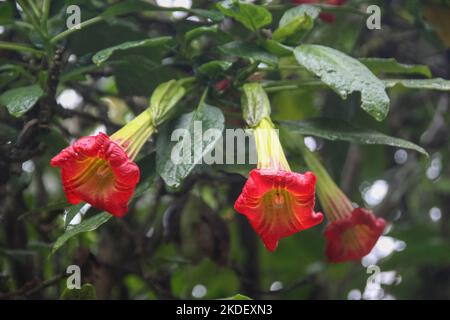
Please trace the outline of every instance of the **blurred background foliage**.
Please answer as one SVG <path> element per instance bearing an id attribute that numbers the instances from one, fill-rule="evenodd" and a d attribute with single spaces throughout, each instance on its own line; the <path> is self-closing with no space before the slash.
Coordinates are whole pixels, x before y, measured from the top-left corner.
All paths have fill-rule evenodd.
<path id="1" fill-rule="evenodd" d="M 52 247 L 70 222 L 74 224 L 99 212 L 94 209 L 80 212 L 81 206 L 69 210 L 59 180 L 59 171 L 49 166 L 50 159 L 77 137 L 101 131 L 111 133 L 144 109 L 155 86 L 164 81 L 194 75 L 204 84 L 212 84 L 210 101 L 225 114 L 227 128 L 244 127 L 239 108 L 238 75 L 245 79 L 261 80 L 276 72 L 267 60 L 259 71 L 248 59 L 224 57 L 217 46 L 248 37 L 249 32 L 229 19 L 216 23 L 210 12 L 145 10 L 117 15 L 108 12 L 117 1 L 97 0 L 51 1 L 46 30 L 53 37 L 66 30 L 66 6 L 73 4 L 81 6 L 82 22 L 103 15 L 103 20 L 69 35 L 54 45 L 43 42 L 36 30 L 25 21 L 15 1 L 0 1 L 0 41 L 26 44 L 52 56 L 47 60 L 29 50 L 22 52 L 0 48 L 0 91 L 42 83 L 47 90 L 37 106 L 19 117 L 11 116 L 5 108 L 0 108 L 0 298 L 92 298 L 91 288 L 97 298 L 111 299 L 224 298 L 240 293 L 252 298 L 275 299 L 450 299 L 450 231 L 449 120 L 449 94 L 444 91 L 425 91 L 397 86 L 389 90 L 391 109 L 386 121 L 378 122 L 359 108 L 359 97 L 355 94 L 344 100 L 330 90 L 319 86 L 305 86 L 270 92 L 274 121 L 301 120 L 321 116 L 344 120 L 358 127 L 369 128 L 416 143 L 428 151 L 430 159 L 414 151 L 387 146 L 354 144 L 308 137 L 308 144 L 320 152 L 333 177 L 353 201 L 372 208 L 389 222 L 389 227 L 372 252 L 359 263 L 327 264 L 324 257 L 324 239 L 318 227 L 282 240 L 276 253 L 268 253 L 243 217 L 235 212 L 232 206 L 242 187 L 250 166 L 200 166 L 176 189 L 166 187 L 156 171 L 155 151 L 159 143 L 163 149 L 172 125 L 161 129 L 155 141 L 150 142 L 138 160 L 142 173 L 141 190 L 131 203 L 129 215 L 122 219 L 112 218 L 96 230 L 77 234 L 52 253 Z M 390 1 L 366 1 L 348 0 L 344 6 L 324 9 L 336 16 L 334 23 L 317 22 L 304 41 L 329 46 L 355 57 L 394 58 L 401 63 L 427 65 L 435 77 L 450 79 L 450 4 L 445 1 L 394 0 Z M 91 59 L 98 51 L 130 41 L 169 36 L 166 45 L 149 45 L 115 51 L 103 61 L 94 64 Z M 66 267 L 72 264 L 80 265 L 82 272 L 82 283 L 94 286 L 73 297 L 65 291 Z M 375 3 L 382 9 L 382 30 L 367 30 L 365 7 Z M 214 1 L 158 1 L 152 3 L 161 6 L 182 6 L 216 11 Z M 199 88 L 193 88 L 180 105 L 180 113 L 190 112 L 198 104 Z M 275 26 L 290 2 L 274 0 L 268 3 Z M 291 58 L 280 58 L 280 81 L 292 78 Z M 367 285 L 369 265 L 379 265 L 381 285 Z M 299 155 L 288 151 L 290 162 L 296 171 L 306 171 Z M 231 89 L 218 90 L 215 84 L 225 80 L 230 83 Z M 53 105 L 51 118 L 46 119 L 47 105 Z M 40 90 L 33 87 L 21 93 L 25 100 L 31 90 Z M 203 64 L 215 60 L 230 63 Z M 205 28 L 197 34 L 191 30 Z"/>

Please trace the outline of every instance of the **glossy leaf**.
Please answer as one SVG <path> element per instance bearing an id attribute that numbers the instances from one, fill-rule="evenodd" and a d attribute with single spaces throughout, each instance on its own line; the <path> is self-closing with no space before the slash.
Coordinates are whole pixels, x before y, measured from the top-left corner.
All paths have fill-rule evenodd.
<path id="1" fill-rule="evenodd" d="M 170 136 L 162 134 L 158 137 L 157 146 L 156 169 L 168 186 L 178 188 L 182 182 L 194 169 L 203 160 L 203 156 L 211 151 L 221 136 L 215 136 L 207 141 L 203 141 L 203 134 L 209 129 L 214 129 L 221 133 L 224 128 L 224 117 L 220 109 L 207 105 L 202 102 L 198 109 L 180 117 L 173 128 L 170 132 L 178 132 L 183 134 L 180 139 L 174 142 Z M 174 163 L 173 155 L 178 157 Z M 178 129 L 180 131 L 173 131 Z"/>
<path id="2" fill-rule="evenodd" d="M 92 60 L 96 65 L 100 65 L 107 61 L 115 52 L 120 51 L 124 51 L 137 48 L 166 46 L 170 44 L 174 40 L 170 37 L 161 37 L 157 38 L 147 39 L 143 40 L 126 42 L 116 46 L 104 49 L 98 52 L 93 56 Z"/>
<path id="3" fill-rule="evenodd" d="M 450 80 L 439 78 L 434 78 L 432 79 L 393 79 L 383 80 L 383 82 L 387 88 L 392 88 L 397 86 L 401 86 L 410 89 L 420 89 L 429 90 L 446 91 L 450 91 Z"/>
<path id="4" fill-rule="evenodd" d="M 241 1 L 226 0 L 218 3 L 217 6 L 221 12 L 227 16 L 231 17 L 243 24 L 247 28 L 254 31 L 268 25 L 272 22 L 272 16 L 270 12 L 265 8 L 261 6 Z"/>
<path id="5" fill-rule="evenodd" d="M 359 144 L 368 144 L 387 145 L 400 148 L 414 150 L 428 156 L 428 153 L 421 147 L 411 142 L 398 138 L 392 137 L 380 132 L 366 128 L 357 128 L 346 122 L 341 120 L 326 118 L 317 118 L 303 121 L 282 121 L 282 126 L 294 133 L 297 133 L 303 135 L 309 135 L 333 141 L 338 140 L 346 141 Z"/>
<path id="6" fill-rule="evenodd" d="M 197 70 L 202 74 L 204 74 L 214 78 L 223 75 L 223 73 L 231 67 L 232 63 L 227 61 L 218 61 L 214 60 L 206 63 L 199 66 Z"/>
<path id="7" fill-rule="evenodd" d="M 272 36 L 272 39 L 277 41 L 291 43 L 295 44 L 304 37 L 309 30 L 311 30 L 314 24 L 314 20 L 319 16 L 320 10 L 318 7 L 307 5 L 302 5 L 292 8 L 285 12 L 280 21 L 278 29 L 276 29 Z"/>
<path id="8" fill-rule="evenodd" d="M 225 54 L 235 56 L 253 61 L 259 61 L 271 65 L 277 65 L 278 61 L 278 57 L 257 46 L 252 44 L 248 44 L 236 41 L 220 46 L 219 49 Z"/>
<path id="9" fill-rule="evenodd" d="M 0 104 L 7 108 L 9 113 L 15 117 L 20 117 L 32 108 L 44 94 L 44 92 L 39 85 L 30 85 L 32 86 L 22 87 L 11 89 L 3 93 L 0 97 Z"/>
<path id="10" fill-rule="evenodd" d="M 103 212 L 82 221 L 78 224 L 74 226 L 67 231 L 58 238 L 53 246 L 52 251 L 52 255 L 60 248 L 70 239 L 79 234 L 84 232 L 93 231 L 111 219 L 112 215 L 106 212 Z"/>
<path id="11" fill-rule="evenodd" d="M 361 107 L 378 121 L 384 120 L 388 114 L 390 101 L 386 93 L 383 83 L 365 66 L 357 60 L 341 52 L 331 48 L 319 45 L 300 45 L 294 51 L 295 57 L 299 63 L 312 73 L 320 77 L 322 81 L 334 90 L 341 98 L 346 99 L 348 95 L 354 92 L 361 92 Z"/>
<path id="12" fill-rule="evenodd" d="M 417 74 L 422 75 L 428 78 L 432 76 L 431 72 L 428 66 L 422 65 L 417 65 L 403 64 L 398 62 L 393 58 L 386 59 L 380 58 L 362 58 L 358 60 L 367 67 L 375 74 Z"/>

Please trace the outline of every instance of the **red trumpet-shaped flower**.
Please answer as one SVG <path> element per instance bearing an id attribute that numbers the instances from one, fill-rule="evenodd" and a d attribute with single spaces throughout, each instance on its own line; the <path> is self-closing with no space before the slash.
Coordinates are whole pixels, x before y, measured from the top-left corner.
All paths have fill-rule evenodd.
<path id="1" fill-rule="evenodd" d="M 316 4 L 320 3 L 332 6 L 339 6 L 344 4 L 346 0 L 293 0 L 291 1 L 295 4 Z M 332 14 L 324 12 L 320 13 L 319 18 L 323 21 L 330 23 L 333 23 L 335 20 L 335 16 Z"/>
<path id="2" fill-rule="evenodd" d="M 377 217 L 372 211 L 361 208 L 354 208 L 350 201 L 334 182 L 316 157 L 308 150 L 304 150 L 303 154 L 308 165 L 317 175 L 317 192 L 324 211 L 329 221 L 325 231 L 326 243 L 326 255 L 329 261 L 335 263 L 357 260 L 359 260 L 370 252 L 384 231 L 386 223 L 384 219 Z"/>
<path id="3" fill-rule="evenodd" d="M 316 179 L 313 173 L 309 172 L 302 174 L 292 172 L 286 159 L 277 134 L 270 119 L 265 118 L 253 129 L 258 156 L 258 168 L 251 171 L 248 179 L 234 206 L 235 210 L 246 216 L 253 228 L 262 239 L 267 249 L 272 252 L 276 249 L 279 239 L 312 227 L 322 222 L 323 214 L 314 212 L 315 198 L 315 185 Z"/>
<path id="4" fill-rule="evenodd" d="M 128 202 L 134 192 L 139 179 L 140 172 L 138 167 L 133 160 L 145 142 L 154 131 L 151 114 L 148 109 L 110 137 L 102 133 L 95 136 L 82 137 L 70 146 L 64 149 L 50 161 L 53 167 L 60 167 L 63 187 L 68 201 L 73 204 L 84 201 L 100 209 L 105 210 L 116 216 L 121 217 L 128 211 Z"/>
<path id="5" fill-rule="evenodd" d="M 116 216 L 121 217 L 128 211 L 128 202 L 134 192 L 139 179 L 140 172 L 138 167 L 133 161 L 145 143 L 153 133 L 156 127 L 168 119 L 174 106 L 185 95 L 185 90 L 182 85 L 183 80 L 173 80 L 160 84 L 153 92 L 150 103 L 150 107 L 110 137 L 102 133 L 95 136 L 84 137 L 78 140 L 72 145 L 63 150 L 51 160 L 52 166 L 60 167 L 64 191 L 69 202 L 75 204 L 84 201 L 96 207 L 107 211 Z"/>
<path id="6" fill-rule="evenodd" d="M 327 240 L 326 254 L 329 260 L 336 263 L 354 260 L 359 260 L 370 252 L 385 229 L 385 222 L 382 218 L 378 218 L 369 210 L 361 208 L 357 208 L 352 210 L 350 214 L 343 218 L 335 220 L 328 225 L 325 231 L 325 236 Z"/>

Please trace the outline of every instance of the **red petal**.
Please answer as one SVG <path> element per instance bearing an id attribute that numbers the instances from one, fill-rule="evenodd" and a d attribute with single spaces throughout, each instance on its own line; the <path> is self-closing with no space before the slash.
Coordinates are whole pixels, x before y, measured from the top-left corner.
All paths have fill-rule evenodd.
<path id="1" fill-rule="evenodd" d="M 262 239 L 267 249 L 272 252 L 276 249 L 279 239 L 312 227 L 322 222 L 324 216 L 320 213 L 314 213 L 315 198 L 314 197 L 316 177 L 310 172 L 305 173 L 304 175 L 296 173 L 283 171 L 277 171 L 266 169 L 255 169 L 250 172 L 250 175 L 243 189 L 234 206 L 235 210 L 246 216 L 254 229 Z"/>
<path id="2" fill-rule="evenodd" d="M 330 262 L 336 263 L 348 261 L 359 260 L 370 252 L 383 232 L 386 224 L 384 219 L 376 217 L 371 211 L 362 208 L 358 208 L 353 210 L 351 214 L 346 218 L 333 221 L 327 227 L 325 231 L 325 236 L 327 240 L 326 255 Z"/>
<path id="3" fill-rule="evenodd" d="M 96 136 L 92 136 L 84 137 L 76 141 L 73 145 L 68 147 L 63 150 L 51 160 L 51 166 L 60 167 L 63 186 L 67 198 L 70 203 L 76 204 L 82 201 L 89 203 L 95 207 L 105 210 L 116 216 L 123 216 L 128 210 L 128 202 L 134 192 L 135 187 L 139 180 L 139 169 L 135 163 L 130 160 L 122 148 L 113 141 L 106 135 L 101 133 Z"/>

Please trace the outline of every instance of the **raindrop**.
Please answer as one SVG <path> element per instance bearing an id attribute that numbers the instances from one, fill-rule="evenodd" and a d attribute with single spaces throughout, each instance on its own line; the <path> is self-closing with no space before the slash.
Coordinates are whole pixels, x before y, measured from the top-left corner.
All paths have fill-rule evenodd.
<path id="1" fill-rule="evenodd" d="M 192 290 L 192 296 L 195 298 L 203 298 L 207 293 L 207 289 L 204 285 L 200 284 L 196 284 Z"/>
<path id="2" fill-rule="evenodd" d="M 22 170 L 28 173 L 32 173 L 35 169 L 35 166 L 33 161 L 31 160 L 27 160 L 29 161 L 25 161 L 22 165 Z"/>
<path id="3" fill-rule="evenodd" d="M 400 149 L 396 151 L 394 155 L 394 159 L 397 164 L 405 164 L 407 162 L 408 158 L 408 154 L 404 149 Z"/>
<path id="4" fill-rule="evenodd" d="M 281 290 L 283 287 L 283 286 L 282 282 L 278 281 L 276 281 L 272 283 L 270 287 L 270 291 L 272 291 L 272 292 Z"/>
<path id="5" fill-rule="evenodd" d="M 305 137 L 304 140 L 304 142 L 308 149 L 312 152 L 316 151 L 317 149 L 317 144 L 316 140 L 312 137 Z"/>
<path id="6" fill-rule="evenodd" d="M 377 180 L 368 188 L 363 191 L 363 194 L 364 200 L 367 204 L 371 206 L 375 206 L 379 204 L 383 201 L 387 194 L 389 189 L 389 187 L 388 183 L 384 180 Z"/>
<path id="7" fill-rule="evenodd" d="M 429 214 L 430 217 L 433 222 L 438 222 L 442 217 L 442 213 L 441 209 L 437 207 L 434 207 L 430 209 Z"/>
<path id="8" fill-rule="evenodd" d="M 349 292 L 347 298 L 348 296 L 348 300 L 361 300 L 362 296 L 362 295 L 361 291 L 357 289 L 354 289 Z"/>
<path id="9" fill-rule="evenodd" d="M 66 89 L 61 92 L 57 98 L 57 102 L 64 108 L 69 109 L 74 109 L 78 107 L 83 101 L 83 100 L 82 96 L 78 94 L 75 90 L 71 89 Z"/>

